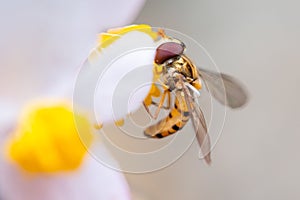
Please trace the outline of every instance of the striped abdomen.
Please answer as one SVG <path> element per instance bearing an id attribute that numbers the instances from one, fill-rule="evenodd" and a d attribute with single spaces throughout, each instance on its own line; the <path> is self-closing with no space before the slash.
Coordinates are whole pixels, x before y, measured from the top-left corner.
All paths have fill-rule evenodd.
<path id="1" fill-rule="evenodd" d="M 180 95 L 176 95 L 175 103 L 174 104 L 174 108 L 172 109 L 167 117 L 161 120 L 156 124 L 149 126 L 144 132 L 145 135 L 151 137 L 158 138 L 162 138 L 175 133 L 179 130 L 183 128 L 184 126 L 188 121 L 190 117 L 190 114 L 187 107 L 186 102 L 185 102 L 183 97 L 179 94 Z"/>

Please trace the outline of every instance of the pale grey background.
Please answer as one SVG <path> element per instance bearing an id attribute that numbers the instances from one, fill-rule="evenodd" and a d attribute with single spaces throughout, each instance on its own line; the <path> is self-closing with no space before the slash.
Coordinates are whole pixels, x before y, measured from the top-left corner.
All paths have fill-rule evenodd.
<path id="1" fill-rule="evenodd" d="M 187 199 L 191 200 L 202 199 L 218 200 L 223 199 L 261 200 L 266 199 L 300 199 L 299 187 L 300 170 L 299 147 L 299 106 L 300 96 L 298 86 L 300 67 L 299 51 L 300 45 L 300 2 L 291 0 L 282 1 L 260 0 L 185 0 L 149 0 L 135 22 L 171 28 L 191 36 L 204 46 L 209 52 L 221 70 L 237 77 L 246 84 L 251 94 L 251 100 L 247 107 L 238 111 L 229 111 L 222 136 L 213 152 L 213 163 L 210 168 L 197 159 L 197 147 L 195 143 L 186 154 L 173 165 L 162 170 L 148 174 L 138 175 L 128 174 L 127 177 L 131 186 L 151 199 L 169 199 L 176 200 Z"/>

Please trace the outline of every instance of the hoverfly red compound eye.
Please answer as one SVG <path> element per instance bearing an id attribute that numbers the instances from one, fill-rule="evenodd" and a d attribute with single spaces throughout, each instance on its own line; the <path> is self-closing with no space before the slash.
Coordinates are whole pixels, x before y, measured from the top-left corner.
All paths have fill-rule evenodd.
<path id="1" fill-rule="evenodd" d="M 155 63 L 160 64 L 164 63 L 165 61 L 169 59 L 183 54 L 184 48 L 185 47 L 181 44 L 174 42 L 168 42 L 161 44 L 158 48 L 157 46 L 155 58 Z"/>

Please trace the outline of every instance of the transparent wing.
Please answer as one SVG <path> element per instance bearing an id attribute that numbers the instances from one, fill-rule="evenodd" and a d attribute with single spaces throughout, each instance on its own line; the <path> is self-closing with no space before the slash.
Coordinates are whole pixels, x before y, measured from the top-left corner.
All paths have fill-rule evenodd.
<path id="1" fill-rule="evenodd" d="M 202 152 L 204 156 L 205 161 L 209 164 L 211 163 L 210 149 L 211 149 L 210 139 L 208 133 L 206 122 L 204 116 L 204 115 L 201 109 L 195 102 L 191 93 L 189 89 L 185 84 L 182 77 L 181 76 L 180 80 L 185 101 L 189 110 L 191 114 L 192 123 L 196 134 L 196 137 Z"/>
<path id="2" fill-rule="evenodd" d="M 200 68 L 198 68 L 198 72 L 200 76 L 203 80 L 208 90 L 212 95 L 217 100 L 224 105 L 226 105 L 232 108 L 238 108 L 242 106 L 247 103 L 248 99 L 248 95 L 246 90 L 238 80 L 228 75 L 221 73 L 214 72 Z"/>

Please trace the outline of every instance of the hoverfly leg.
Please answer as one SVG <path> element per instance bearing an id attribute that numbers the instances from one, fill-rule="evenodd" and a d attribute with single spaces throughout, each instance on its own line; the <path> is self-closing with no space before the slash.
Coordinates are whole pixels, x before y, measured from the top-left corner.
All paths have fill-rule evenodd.
<path id="1" fill-rule="evenodd" d="M 153 102 L 152 100 L 152 105 L 158 106 L 157 107 L 157 108 L 154 114 L 155 115 L 152 115 L 147 105 L 143 102 L 143 104 L 146 110 L 150 116 L 151 118 L 156 119 L 157 119 L 158 116 L 161 109 L 161 108 L 168 109 L 170 108 L 171 101 L 170 92 L 168 90 L 164 90 L 164 92 L 161 98 L 159 103 Z M 166 107 L 164 106 L 163 106 L 165 99 L 166 95 L 169 95 L 167 96 L 168 98 L 168 103 Z"/>

